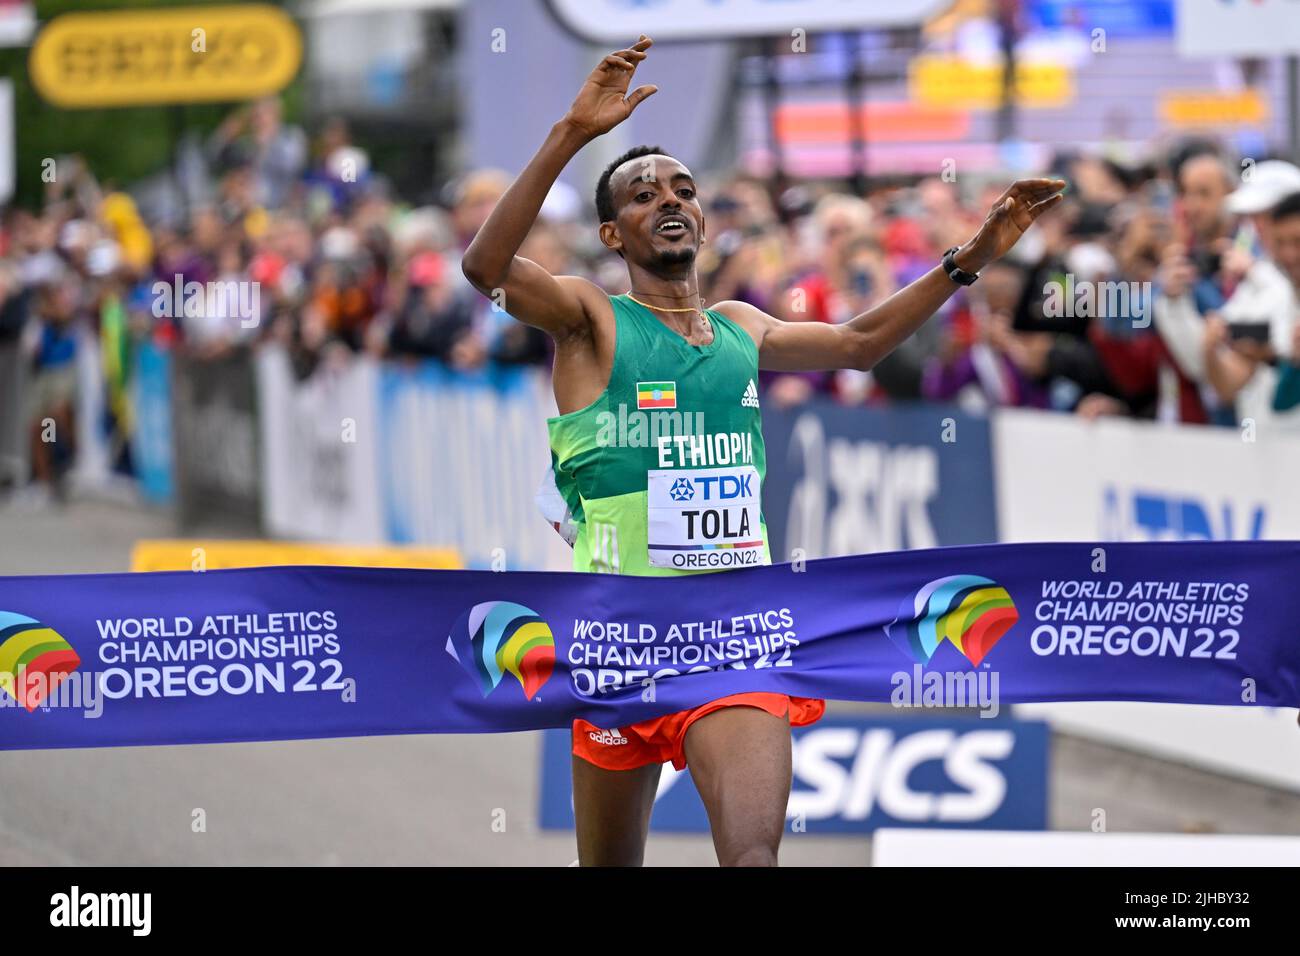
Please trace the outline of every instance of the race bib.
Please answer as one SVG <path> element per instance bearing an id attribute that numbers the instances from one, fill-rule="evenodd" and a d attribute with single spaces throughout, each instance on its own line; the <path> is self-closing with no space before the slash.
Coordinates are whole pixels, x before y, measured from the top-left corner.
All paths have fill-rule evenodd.
<path id="1" fill-rule="evenodd" d="M 650 566 L 686 570 L 755 566 L 765 563 L 761 524 L 761 480 L 753 465 L 725 468 L 690 470 L 653 470 L 648 472 L 648 507 L 647 524 Z"/>

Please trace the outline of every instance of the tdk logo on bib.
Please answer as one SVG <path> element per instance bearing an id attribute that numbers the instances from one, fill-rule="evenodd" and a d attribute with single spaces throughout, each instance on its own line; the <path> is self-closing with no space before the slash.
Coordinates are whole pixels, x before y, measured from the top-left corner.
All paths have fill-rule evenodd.
<path id="1" fill-rule="evenodd" d="M 694 495 L 694 484 L 688 479 L 681 478 L 675 481 L 672 486 L 669 493 L 671 498 L 676 502 L 689 501 Z"/>
<path id="2" fill-rule="evenodd" d="M 676 479 L 669 491 L 669 495 L 675 503 L 694 500 L 707 501 L 725 501 L 751 497 L 755 476 L 751 471 L 741 475 L 726 474 L 702 477 L 694 480 L 682 478 Z"/>

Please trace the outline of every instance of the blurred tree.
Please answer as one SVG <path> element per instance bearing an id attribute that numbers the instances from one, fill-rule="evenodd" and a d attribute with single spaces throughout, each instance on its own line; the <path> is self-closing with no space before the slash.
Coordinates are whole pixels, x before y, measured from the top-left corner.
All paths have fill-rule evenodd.
<path id="1" fill-rule="evenodd" d="M 41 180 L 42 160 L 62 155 L 81 154 L 100 182 L 123 186 L 170 165 L 179 136 L 187 130 L 208 134 L 235 104 L 206 104 L 90 110 L 65 110 L 50 105 L 34 90 L 28 74 L 28 47 L 0 49 L 0 76 L 13 80 L 16 143 L 14 204 L 35 209 L 42 200 L 44 185 Z M 186 0 L 177 3 L 166 0 L 36 0 L 34 6 L 41 26 L 62 13 L 114 10 L 238 4 L 238 0 Z M 284 92 L 286 120 L 295 120 L 301 113 L 302 83 L 297 78 Z M 278 6 L 292 8 L 292 4 L 274 3 Z"/>

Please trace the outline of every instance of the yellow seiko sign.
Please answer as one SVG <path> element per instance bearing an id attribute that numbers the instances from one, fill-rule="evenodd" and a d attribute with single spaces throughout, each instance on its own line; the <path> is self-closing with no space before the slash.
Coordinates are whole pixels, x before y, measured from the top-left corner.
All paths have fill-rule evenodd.
<path id="1" fill-rule="evenodd" d="M 971 63 L 954 57 L 932 54 L 915 56 L 909 64 L 909 92 L 914 102 L 963 109 L 995 110 L 1001 103 L 1003 94 L 1004 70 L 1003 65 Z M 1075 97 L 1073 72 L 1065 65 L 1043 62 L 1018 62 L 1014 80 L 1015 95 L 1020 105 L 1033 108 L 1057 108 L 1069 105 Z"/>
<path id="2" fill-rule="evenodd" d="M 1237 92 L 1203 91 L 1169 91 L 1162 93 L 1159 103 L 1159 115 L 1170 126 L 1181 128 L 1224 126 L 1257 126 L 1266 123 L 1270 117 L 1269 103 L 1257 90 L 1250 89 Z"/>
<path id="3" fill-rule="evenodd" d="M 132 572 L 181 570 L 190 571 L 297 565 L 408 568 L 457 569 L 464 567 L 460 554 L 453 549 L 426 548 L 403 546 L 353 545 L 319 542 L 300 542 L 257 540 L 175 539 L 145 539 L 137 542 L 132 550 L 131 567 Z"/>
<path id="4" fill-rule="evenodd" d="M 36 90 L 52 104 L 66 109 L 245 100 L 279 92 L 295 76 L 301 63 L 302 43 L 297 24 L 282 11 L 264 4 L 174 8 L 124 12 L 76 13 L 56 17 L 39 33 L 30 52 L 29 71 Z"/>

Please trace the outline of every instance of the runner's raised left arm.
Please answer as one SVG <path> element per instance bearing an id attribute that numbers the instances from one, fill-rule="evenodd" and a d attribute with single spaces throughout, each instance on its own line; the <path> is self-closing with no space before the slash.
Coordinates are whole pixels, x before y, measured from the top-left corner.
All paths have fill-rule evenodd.
<path id="1" fill-rule="evenodd" d="M 838 326 L 819 322 L 783 322 L 745 303 L 731 302 L 719 307 L 747 328 L 759 344 L 761 368 L 782 371 L 814 371 L 851 368 L 868 370 L 917 330 L 960 286 L 938 265 L 928 273 L 868 311 Z M 1008 251 L 1038 217 L 1061 202 L 1064 180 L 1030 179 L 1015 182 L 998 198 L 977 234 L 953 254 L 956 265 L 965 272 L 976 273 Z"/>

